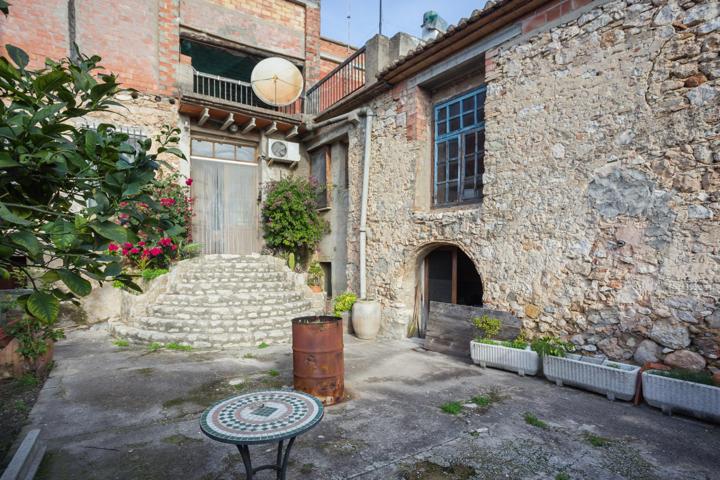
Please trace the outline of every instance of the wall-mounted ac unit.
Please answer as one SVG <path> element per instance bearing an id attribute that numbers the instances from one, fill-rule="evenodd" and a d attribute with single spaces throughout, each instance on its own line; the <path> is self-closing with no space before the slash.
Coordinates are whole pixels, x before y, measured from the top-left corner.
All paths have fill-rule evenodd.
<path id="1" fill-rule="evenodd" d="M 273 139 L 268 139 L 267 150 L 267 155 L 269 159 L 269 164 L 276 162 L 281 162 L 290 164 L 295 167 L 301 158 L 300 153 L 299 143 L 286 141 L 287 140 Z"/>

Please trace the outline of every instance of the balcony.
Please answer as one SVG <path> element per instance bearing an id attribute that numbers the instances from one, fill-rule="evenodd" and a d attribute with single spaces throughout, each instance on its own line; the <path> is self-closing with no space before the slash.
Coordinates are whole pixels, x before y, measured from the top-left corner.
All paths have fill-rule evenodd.
<path id="1" fill-rule="evenodd" d="M 354 92 L 366 85 L 365 47 L 362 47 L 307 91 L 305 107 L 305 114 L 318 115 Z"/>
<path id="2" fill-rule="evenodd" d="M 212 106 L 236 108 L 249 114 L 274 119 L 281 119 L 300 120 L 303 110 L 303 103 L 301 98 L 291 105 L 279 107 L 268 105 L 258 98 L 252 89 L 252 83 L 197 71 L 189 65 L 181 63 L 180 80 L 180 89 L 184 100 L 195 101 Z"/>

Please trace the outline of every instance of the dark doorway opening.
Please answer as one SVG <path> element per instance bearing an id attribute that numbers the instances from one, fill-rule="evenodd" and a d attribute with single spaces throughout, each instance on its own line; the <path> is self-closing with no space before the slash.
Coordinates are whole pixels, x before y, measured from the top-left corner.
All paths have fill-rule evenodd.
<path id="1" fill-rule="evenodd" d="M 420 291 L 422 296 L 421 311 L 417 333 L 421 337 L 425 336 L 430 301 L 481 307 L 483 303 L 483 287 L 481 278 L 473 262 L 460 248 L 453 246 L 441 246 L 427 254 L 422 265 Z"/>

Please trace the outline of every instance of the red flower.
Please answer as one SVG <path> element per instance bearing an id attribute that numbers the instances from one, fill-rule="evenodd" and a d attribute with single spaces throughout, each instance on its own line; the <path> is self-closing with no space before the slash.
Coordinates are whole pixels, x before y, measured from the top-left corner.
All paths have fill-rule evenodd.
<path id="1" fill-rule="evenodd" d="M 131 250 L 130 248 L 130 253 L 133 254 L 137 254 L 141 251 L 137 248 L 132 248 Z"/>
<path id="2" fill-rule="evenodd" d="M 193 179 L 192 178 L 188 178 L 185 180 L 185 184 L 188 186 L 191 186 L 193 182 Z"/>
<path id="3" fill-rule="evenodd" d="M 142 257 L 144 258 L 148 258 L 150 255 L 150 251 L 148 250 L 144 250 L 142 253 Z"/>
<path id="4" fill-rule="evenodd" d="M 169 198 L 165 197 L 167 198 L 161 198 L 160 201 L 161 205 L 167 207 L 174 205 L 175 204 L 175 200 L 173 198 Z"/>
<path id="5" fill-rule="evenodd" d="M 118 216 L 119 219 L 125 219 L 129 218 L 129 214 L 125 213 L 119 213 Z"/>
<path id="6" fill-rule="evenodd" d="M 123 201 L 119 203 L 119 205 L 122 209 L 123 208 L 128 206 L 128 202 L 127 201 Z"/>
<path id="7" fill-rule="evenodd" d="M 119 248 L 119 246 L 115 244 L 111 243 L 110 245 L 109 243 L 108 249 L 109 251 L 114 252 L 118 250 Z"/>
<path id="8" fill-rule="evenodd" d="M 171 246 L 173 243 L 171 238 L 167 237 L 163 238 L 161 238 L 158 243 L 159 243 L 159 245 L 166 247 Z"/>
<path id="9" fill-rule="evenodd" d="M 128 242 L 126 242 L 123 244 L 123 248 L 127 249 L 131 249 L 133 246 L 133 244 Z"/>
<path id="10" fill-rule="evenodd" d="M 177 250 L 177 245 L 173 244 L 172 246 L 171 244 L 171 250 L 173 251 Z"/>
<path id="11" fill-rule="evenodd" d="M 155 247 L 149 250 L 149 251 L 151 255 L 156 256 L 161 255 L 163 252 L 161 248 L 159 247 Z"/>
<path id="12" fill-rule="evenodd" d="M 125 256 L 127 256 L 129 252 L 129 249 L 123 248 L 122 253 Z"/>
<path id="13" fill-rule="evenodd" d="M 139 246 L 145 246 L 146 244 L 146 242 L 142 241 L 140 241 L 136 244 Z"/>

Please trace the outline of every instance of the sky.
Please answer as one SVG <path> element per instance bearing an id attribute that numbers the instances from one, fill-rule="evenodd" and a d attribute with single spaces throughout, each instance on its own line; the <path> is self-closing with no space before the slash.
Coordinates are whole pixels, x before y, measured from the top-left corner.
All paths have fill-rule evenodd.
<path id="1" fill-rule="evenodd" d="M 349 44 L 360 48 L 369 38 L 378 33 L 379 0 L 321 0 L 321 35 L 326 37 L 348 43 L 348 10 L 350 15 Z M 456 23 L 463 17 L 468 17 L 474 9 L 481 8 L 487 0 L 383 0 L 383 34 L 389 37 L 401 31 L 420 37 L 423 14 L 427 11 L 434 10 L 451 25 Z"/>

